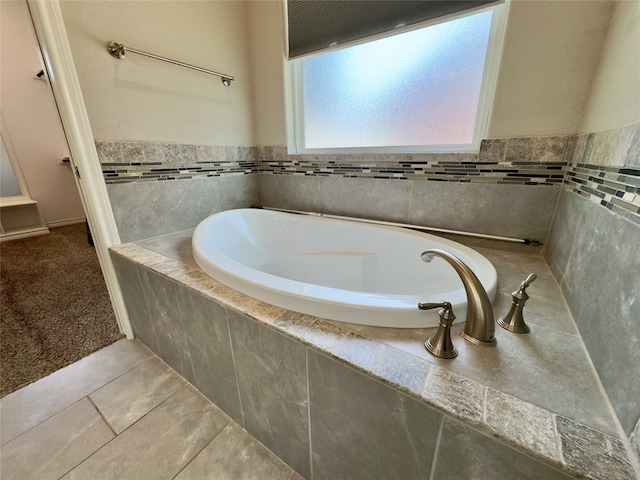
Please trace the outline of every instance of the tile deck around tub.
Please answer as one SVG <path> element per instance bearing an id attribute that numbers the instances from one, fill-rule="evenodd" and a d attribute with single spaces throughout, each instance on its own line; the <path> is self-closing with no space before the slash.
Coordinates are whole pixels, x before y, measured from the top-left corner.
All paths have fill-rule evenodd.
<path id="1" fill-rule="evenodd" d="M 532 331 L 530 335 L 516 335 L 496 327 L 497 348 L 479 348 L 461 340 L 457 334 L 462 328 L 454 325 L 453 340 L 460 354 L 456 360 L 440 360 L 428 354 L 422 344 L 434 329 L 394 329 L 370 327 L 336 322 L 283 310 L 245 296 L 211 279 L 197 268 L 183 262 L 185 251 L 180 251 L 180 261 L 171 258 L 171 235 L 144 243 L 146 248 L 133 244 L 112 247 L 115 253 L 213 299 L 311 347 L 371 377 L 441 410 L 481 431 L 503 440 L 508 444 L 569 474 L 589 478 L 626 479 L 636 477 L 620 437 L 619 426 L 601 390 L 567 307 L 542 257 L 485 249 L 480 249 L 496 266 L 501 281 L 494 307 L 497 316 L 509 307 L 512 291 L 531 270 L 538 274 L 538 279 L 530 288 L 525 317 Z M 598 438 L 597 442 L 580 442 L 582 432 L 586 438 Z M 183 240 L 187 233 L 181 232 L 175 237 Z"/>
<path id="2" fill-rule="evenodd" d="M 1 440 L 0 478 L 4 480 L 45 479 L 176 479 L 184 480 L 202 478 L 202 471 L 217 479 L 259 478 L 266 480 L 299 480 L 299 475 L 258 442 L 139 342 L 123 339 L 85 358 L 11 394 L 0 400 Z"/>

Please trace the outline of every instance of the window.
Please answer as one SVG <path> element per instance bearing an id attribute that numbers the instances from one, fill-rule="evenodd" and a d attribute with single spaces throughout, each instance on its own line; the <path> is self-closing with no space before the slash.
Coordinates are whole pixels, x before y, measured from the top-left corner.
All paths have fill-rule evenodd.
<path id="1" fill-rule="evenodd" d="M 485 132 L 489 103 L 493 89 L 502 9 L 501 5 L 434 24 L 340 49 L 292 60 L 294 76 L 296 150 L 301 153 L 328 152 L 411 152 L 476 151 Z"/>

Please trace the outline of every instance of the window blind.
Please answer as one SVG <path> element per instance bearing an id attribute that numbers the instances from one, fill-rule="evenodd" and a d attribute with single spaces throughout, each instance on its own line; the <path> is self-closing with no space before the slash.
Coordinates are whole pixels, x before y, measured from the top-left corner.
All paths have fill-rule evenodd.
<path id="1" fill-rule="evenodd" d="M 336 44 L 342 44 L 393 30 L 399 25 L 409 25 L 468 10 L 494 3 L 500 3 L 504 0 L 287 0 L 288 31 L 289 39 L 289 58 L 297 57 L 324 49 Z"/>

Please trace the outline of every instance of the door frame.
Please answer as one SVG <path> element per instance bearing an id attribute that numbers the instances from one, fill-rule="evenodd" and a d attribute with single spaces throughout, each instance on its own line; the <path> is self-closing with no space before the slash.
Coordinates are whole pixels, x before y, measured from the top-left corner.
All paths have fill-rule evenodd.
<path id="1" fill-rule="evenodd" d="M 58 0 L 26 0 L 34 26 L 37 38 L 69 148 L 71 165 L 90 228 L 99 261 L 119 328 L 128 339 L 133 339 L 134 335 L 115 270 L 109 254 L 109 246 L 121 244 L 116 224 L 111 207 L 79 81 Z"/>

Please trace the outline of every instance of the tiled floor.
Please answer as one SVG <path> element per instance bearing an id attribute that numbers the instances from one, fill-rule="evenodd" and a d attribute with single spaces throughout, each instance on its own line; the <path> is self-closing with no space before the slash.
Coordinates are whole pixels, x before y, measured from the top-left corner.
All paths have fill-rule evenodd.
<path id="1" fill-rule="evenodd" d="M 286 465 L 137 341 L 121 340 L 82 360 L 1 399 L 0 404 L 0 476 L 1 480 L 52 479 L 113 479 L 152 480 L 229 479 L 292 480 L 301 478 Z"/>

